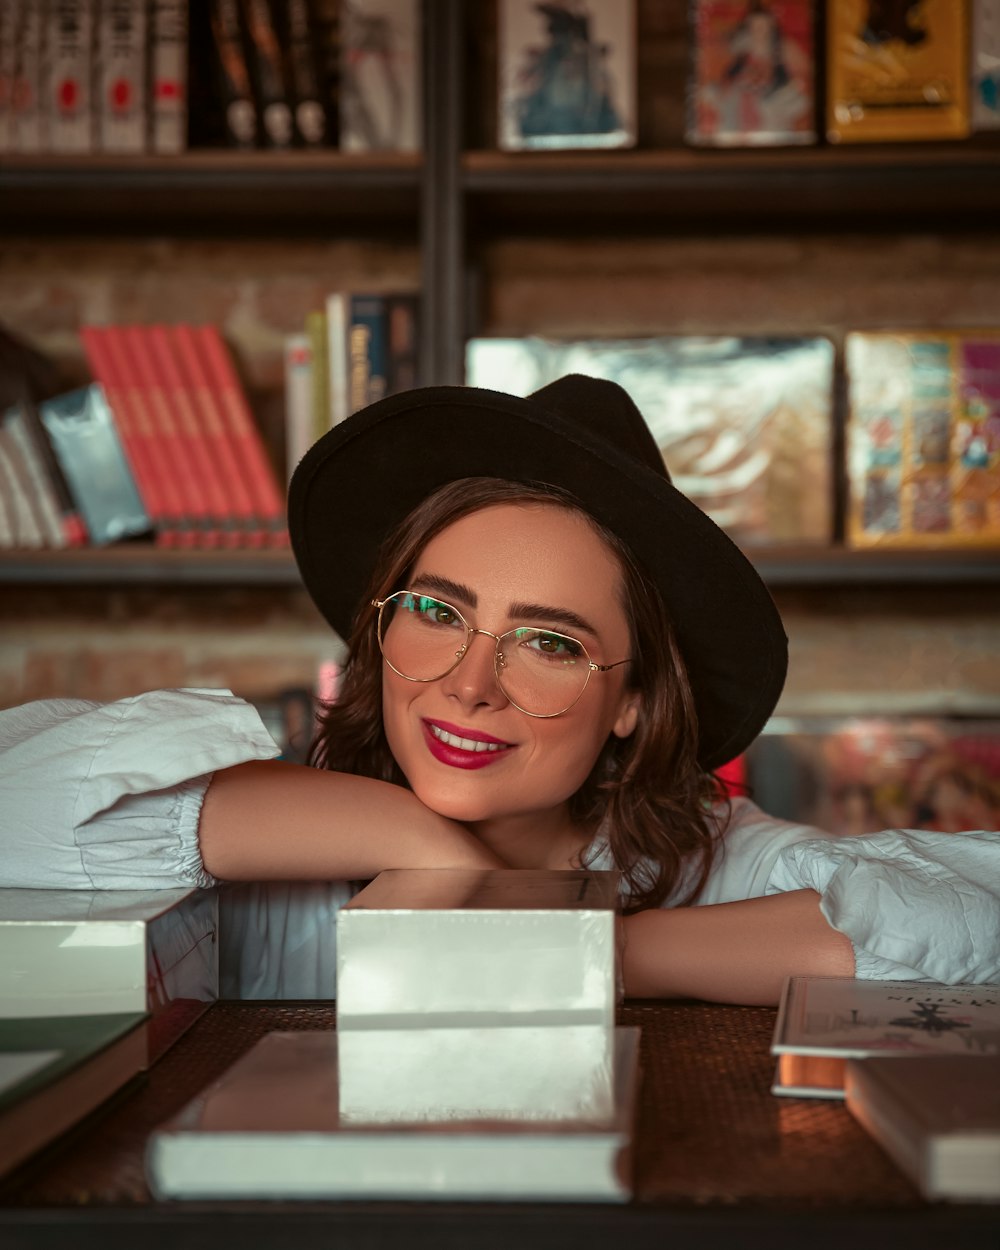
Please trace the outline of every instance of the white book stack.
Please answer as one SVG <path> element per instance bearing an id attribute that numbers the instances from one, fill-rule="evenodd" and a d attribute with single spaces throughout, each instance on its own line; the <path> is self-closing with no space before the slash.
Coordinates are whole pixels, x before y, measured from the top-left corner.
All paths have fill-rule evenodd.
<path id="1" fill-rule="evenodd" d="M 264 1197 L 622 1201 L 630 1196 L 628 1165 L 637 1082 L 638 1030 L 615 1027 L 617 873 L 538 871 L 403 870 L 384 873 L 339 912 L 337 920 L 338 1032 L 269 1034 L 223 1077 L 152 1137 L 147 1161 L 150 1184 L 161 1198 Z"/>
<path id="2" fill-rule="evenodd" d="M 0 1019 L 64 1017 L 145 1012 L 149 1017 L 150 1062 L 154 1060 L 218 997 L 218 904 L 215 890 L 113 891 L 0 889 Z"/>

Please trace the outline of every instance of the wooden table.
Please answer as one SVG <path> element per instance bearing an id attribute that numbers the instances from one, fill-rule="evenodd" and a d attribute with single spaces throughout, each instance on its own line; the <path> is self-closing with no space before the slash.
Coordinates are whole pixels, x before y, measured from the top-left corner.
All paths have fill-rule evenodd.
<path id="1" fill-rule="evenodd" d="M 627 1205 L 413 1203 L 157 1203 L 150 1197 L 142 1166 L 148 1133 L 221 1073 L 262 1034 L 273 1029 L 327 1029 L 336 1023 L 332 1004 L 218 1003 L 180 1040 L 143 1081 L 0 1184 L 0 1245 L 5 1250 L 45 1250 L 65 1246 L 122 1250 L 259 1250 L 338 1250 L 470 1250 L 588 1250 L 592 1248 L 732 1250 L 834 1250 L 1000 1250 L 1000 1206 L 927 1203 L 838 1102 L 776 1098 L 771 1094 L 773 1010 L 686 1002 L 628 1004 L 620 1022 L 641 1026 L 643 1075 L 636 1141 L 635 1200 Z"/>

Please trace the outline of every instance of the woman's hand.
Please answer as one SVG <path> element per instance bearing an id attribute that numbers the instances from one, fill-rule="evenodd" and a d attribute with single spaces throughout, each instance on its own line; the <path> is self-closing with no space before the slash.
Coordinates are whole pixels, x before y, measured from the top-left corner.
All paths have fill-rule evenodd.
<path id="1" fill-rule="evenodd" d="M 719 904 L 644 911 L 624 918 L 623 975 L 626 997 L 687 997 L 749 1005 L 776 1005 L 787 975 L 854 976 L 854 952 L 849 938 L 829 925 L 819 909 L 819 894 L 812 890 L 798 890 L 764 897 Z"/>
<path id="2" fill-rule="evenodd" d="M 279 761 L 253 761 L 215 772 L 204 799 L 199 826 L 199 844 L 206 869 L 221 880 L 366 880 L 389 868 L 477 867 L 497 868 L 507 866 L 463 827 L 430 811 L 410 791 L 388 783 Z"/>

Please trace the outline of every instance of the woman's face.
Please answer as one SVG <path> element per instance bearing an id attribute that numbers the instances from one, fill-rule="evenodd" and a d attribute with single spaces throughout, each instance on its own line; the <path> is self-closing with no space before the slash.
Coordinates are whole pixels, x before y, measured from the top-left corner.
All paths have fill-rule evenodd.
<path id="1" fill-rule="evenodd" d="M 388 744 L 414 792 L 429 808 L 463 823 L 537 822 L 541 834 L 548 818 L 562 819 L 568 798 L 583 784 L 609 735 L 629 736 L 636 724 L 639 696 L 627 687 L 627 664 L 605 673 L 593 673 L 581 697 L 568 711 L 548 719 L 532 717 L 514 707 L 499 688 L 494 669 L 494 639 L 476 633 L 460 665 L 442 679 L 426 683 L 409 682 L 383 663 L 383 715 Z M 419 556 L 406 587 L 444 600 L 460 611 L 470 626 L 499 635 L 516 626 L 541 626 L 581 640 L 596 664 L 614 663 L 630 656 L 631 642 L 622 600 L 621 572 L 615 556 L 582 514 L 543 504 L 497 504 L 461 518 L 430 541 Z M 496 749 L 474 751 L 462 741 L 497 744 Z"/>

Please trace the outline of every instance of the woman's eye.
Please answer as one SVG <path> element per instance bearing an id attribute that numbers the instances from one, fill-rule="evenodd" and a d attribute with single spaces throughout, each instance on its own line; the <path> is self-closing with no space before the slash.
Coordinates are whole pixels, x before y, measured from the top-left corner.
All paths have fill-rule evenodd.
<path id="1" fill-rule="evenodd" d="M 421 602 L 420 609 L 422 617 L 430 623 L 435 625 L 452 626 L 456 625 L 459 620 L 458 613 L 448 605 L 432 599 L 426 599 Z"/>
<path id="2" fill-rule="evenodd" d="M 574 659 L 582 655 L 582 646 L 571 639 L 557 634 L 540 633 L 527 640 L 529 645 L 535 650 L 548 657 L 564 659 Z"/>

